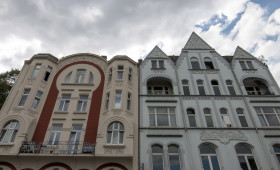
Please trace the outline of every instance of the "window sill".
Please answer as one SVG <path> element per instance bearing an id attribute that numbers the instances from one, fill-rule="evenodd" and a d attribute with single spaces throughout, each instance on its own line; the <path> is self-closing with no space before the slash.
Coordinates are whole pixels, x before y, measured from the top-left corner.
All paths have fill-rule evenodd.
<path id="1" fill-rule="evenodd" d="M 166 70 L 166 68 L 151 68 L 151 70 Z"/>
<path id="2" fill-rule="evenodd" d="M 61 83 L 61 85 L 68 85 L 81 86 L 94 86 L 94 84 L 92 83 Z"/>
<path id="3" fill-rule="evenodd" d="M 68 112 L 66 111 L 55 111 L 54 114 L 68 114 Z"/>
<path id="4" fill-rule="evenodd" d="M 73 112 L 73 114 L 87 114 L 87 112 L 85 111 L 77 111 Z"/>
<path id="5" fill-rule="evenodd" d="M 105 148 L 123 148 L 127 147 L 123 144 L 107 144 L 102 146 Z"/>
<path id="6" fill-rule="evenodd" d="M 14 143 L 0 143 L 0 146 L 14 146 Z"/>

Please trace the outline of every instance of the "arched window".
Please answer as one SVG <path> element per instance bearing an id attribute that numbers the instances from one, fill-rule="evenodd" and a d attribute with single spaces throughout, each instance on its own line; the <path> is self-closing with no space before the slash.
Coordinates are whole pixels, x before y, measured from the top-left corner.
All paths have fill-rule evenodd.
<path id="1" fill-rule="evenodd" d="M 1 132 L 0 137 L 0 143 L 10 143 L 14 142 L 16 135 L 18 131 L 19 127 L 20 126 L 18 121 L 13 120 L 9 122 L 4 126 L 4 127 Z"/>
<path id="2" fill-rule="evenodd" d="M 280 144 L 274 144 L 273 146 L 274 152 L 278 160 L 278 161 L 280 165 Z"/>
<path id="3" fill-rule="evenodd" d="M 184 79 L 183 81 L 182 79 L 182 84 L 184 95 L 190 95 L 189 85 L 188 82 L 189 84 L 188 80 Z"/>
<path id="4" fill-rule="evenodd" d="M 228 112 L 229 111 L 225 108 L 221 108 L 220 111 L 222 118 L 224 122 L 225 127 L 231 127 L 231 122 Z"/>
<path id="5" fill-rule="evenodd" d="M 199 95 L 206 95 L 205 91 L 204 86 L 203 80 L 197 80 L 197 84 L 199 93 Z"/>
<path id="6" fill-rule="evenodd" d="M 200 146 L 200 154 L 204 170 L 220 170 L 220 166 L 218 160 L 215 148 L 209 144 L 204 144 Z"/>
<path id="7" fill-rule="evenodd" d="M 112 79 L 112 68 L 110 68 L 109 71 L 108 81 L 109 83 Z"/>
<path id="8" fill-rule="evenodd" d="M 169 145 L 168 147 L 168 151 L 169 159 L 170 170 L 179 170 L 181 169 L 180 156 L 179 150 L 179 146 L 177 145 L 171 144 L 173 145 Z"/>
<path id="9" fill-rule="evenodd" d="M 76 74 L 76 78 L 75 83 L 84 83 L 84 79 L 86 71 L 85 69 L 78 69 Z"/>
<path id="10" fill-rule="evenodd" d="M 207 57 L 205 58 L 204 59 L 205 68 L 207 69 L 214 69 L 214 66 L 212 62 L 211 58 Z"/>
<path id="11" fill-rule="evenodd" d="M 214 127 L 213 119 L 212 118 L 211 110 L 212 109 L 206 108 L 203 109 L 204 113 L 207 127 Z"/>
<path id="12" fill-rule="evenodd" d="M 161 145 L 155 144 L 157 145 L 153 145 L 152 148 L 152 156 L 153 170 L 163 170 L 163 149 Z"/>
<path id="13" fill-rule="evenodd" d="M 89 83 L 92 84 L 94 80 L 94 78 L 92 72 L 90 72 L 89 79 Z"/>
<path id="14" fill-rule="evenodd" d="M 188 110 L 187 108 L 187 113 L 189 121 L 190 127 L 196 127 L 196 124 L 195 113 L 194 109 L 190 108 Z"/>
<path id="15" fill-rule="evenodd" d="M 258 169 L 252 153 L 251 148 L 250 148 L 245 144 L 238 144 L 235 149 L 237 154 L 240 165 L 242 169 L 247 170 L 256 170 Z"/>
<path id="16" fill-rule="evenodd" d="M 214 80 L 211 81 L 211 82 L 213 89 L 215 95 L 221 95 L 221 93 L 219 87 L 218 81 Z"/>
<path id="17" fill-rule="evenodd" d="M 72 72 L 71 72 L 68 74 L 67 75 L 65 78 L 64 83 L 70 83 L 70 79 L 71 79 Z"/>
<path id="18" fill-rule="evenodd" d="M 243 127 L 248 127 L 248 122 L 247 124 L 246 118 L 244 112 L 245 111 L 241 108 L 237 108 L 236 111 L 237 114 L 241 125 Z"/>
<path id="19" fill-rule="evenodd" d="M 236 93 L 231 80 L 226 80 L 226 84 L 230 95 L 236 95 Z"/>
<path id="20" fill-rule="evenodd" d="M 107 133 L 107 144 L 123 144 L 124 132 L 124 127 L 122 123 L 118 122 L 114 122 L 112 123 L 108 126 Z"/>
<path id="21" fill-rule="evenodd" d="M 197 58 L 196 57 L 192 57 L 191 60 L 192 69 L 200 69 L 200 66 Z"/>

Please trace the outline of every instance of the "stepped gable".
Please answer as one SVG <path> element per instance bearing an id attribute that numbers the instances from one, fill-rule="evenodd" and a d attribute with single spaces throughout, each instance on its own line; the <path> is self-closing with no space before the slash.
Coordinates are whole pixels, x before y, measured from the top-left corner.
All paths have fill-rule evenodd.
<path id="1" fill-rule="evenodd" d="M 147 58 L 168 58 L 168 56 L 157 46 L 155 46 L 151 52 L 145 57 Z"/>
<path id="2" fill-rule="evenodd" d="M 215 50 L 209 45 L 201 38 L 194 32 L 193 32 L 187 42 L 184 48 L 184 49 L 189 50 Z"/>
<path id="3" fill-rule="evenodd" d="M 239 58 L 247 58 L 254 59 L 255 57 L 240 47 L 238 46 L 236 49 L 233 57 L 236 59 Z"/>

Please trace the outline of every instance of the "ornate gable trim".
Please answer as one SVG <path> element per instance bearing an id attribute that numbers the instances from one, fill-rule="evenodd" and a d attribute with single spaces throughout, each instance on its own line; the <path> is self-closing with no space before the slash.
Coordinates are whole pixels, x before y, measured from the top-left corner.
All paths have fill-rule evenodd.
<path id="1" fill-rule="evenodd" d="M 209 50 L 213 50 L 213 48 L 209 45 L 201 38 L 194 32 L 193 32 L 187 42 L 184 48 L 184 49 L 191 50 L 199 50 L 204 49 Z"/>
<path id="2" fill-rule="evenodd" d="M 240 47 L 238 46 L 236 49 L 236 50 L 234 54 L 234 58 L 236 59 L 239 58 L 243 58 L 241 59 L 245 58 L 254 59 L 255 57 Z"/>
<path id="3" fill-rule="evenodd" d="M 157 46 L 155 46 L 151 52 L 145 57 L 147 58 L 168 58 L 168 56 Z"/>

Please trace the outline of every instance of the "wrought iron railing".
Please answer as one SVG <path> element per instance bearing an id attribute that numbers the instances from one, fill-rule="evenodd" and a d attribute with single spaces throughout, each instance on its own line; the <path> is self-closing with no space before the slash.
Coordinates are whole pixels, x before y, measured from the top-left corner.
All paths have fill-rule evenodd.
<path id="1" fill-rule="evenodd" d="M 33 153 L 40 154 L 69 154 L 67 155 L 74 154 L 94 154 L 95 150 L 95 144 L 91 144 L 86 142 L 59 142 L 55 144 L 51 144 L 50 146 L 49 142 L 36 143 L 31 141 L 23 141 L 19 151 L 19 154 L 35 154 Z"/>

